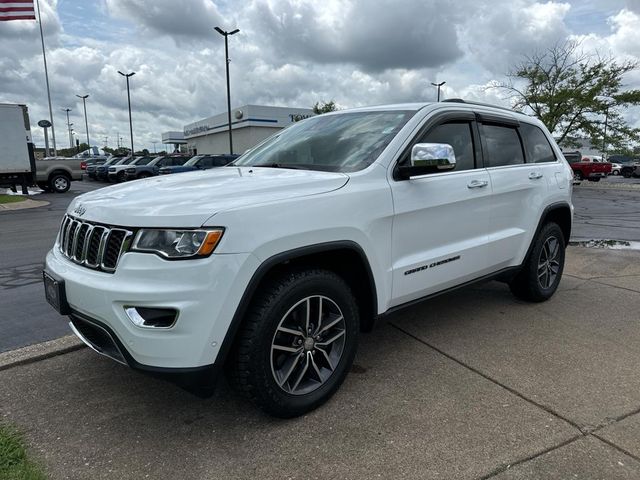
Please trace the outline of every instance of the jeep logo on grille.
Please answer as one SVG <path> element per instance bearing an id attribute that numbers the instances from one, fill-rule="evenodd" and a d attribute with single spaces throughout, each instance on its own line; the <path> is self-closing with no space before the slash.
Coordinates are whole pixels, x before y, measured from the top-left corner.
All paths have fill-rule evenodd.
<path id="1" fill-rule="evenodd" d="M 78 215 L 79 216 L 83 216 L 86 211 L 85 207 L 81 206 L 83 205 L 79 205 L 74 209 L 74 213 Z"/>

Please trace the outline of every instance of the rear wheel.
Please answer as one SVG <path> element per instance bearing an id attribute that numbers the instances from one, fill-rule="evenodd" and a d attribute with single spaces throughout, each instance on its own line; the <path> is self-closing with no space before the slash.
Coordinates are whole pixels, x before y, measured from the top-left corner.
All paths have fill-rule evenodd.
<path id="1" fill-rule="evenodd" d="M 551 222 L 544 225 L 535 240 L 533 247 L 520 272 L 509 284 L 512 293 L 517 297 L 526 301 L 539 302 L 548 300 L 555 292 L 558 286 L 563 272 L 565 256 L 565 241 L 561 228 L 555 223 Z"/>
<path id="2" fill-rule="evenodd" d="M 316 408 L 328 400 L 338 388 L 346 376 L 355 356 L 359 326 L 358 308 L 349 287 L 342 278 L 330 271 L 314 269 L 296 272 L 290 272 L 272 280 L 253 302 L 236 340 L 231 367 L 231 380 L 236 387 L 267 413 L 278 417 L 287 418 L 298 416 Z"/>
<path id="3" fill-rule="evenodd" d="M 56 193 L 63 193 L 67 192 L 70 188 L 71 182 L 70 178 L 64 173 L 54 173 L 49 179 L 49 186 L 52 191 Z"/>

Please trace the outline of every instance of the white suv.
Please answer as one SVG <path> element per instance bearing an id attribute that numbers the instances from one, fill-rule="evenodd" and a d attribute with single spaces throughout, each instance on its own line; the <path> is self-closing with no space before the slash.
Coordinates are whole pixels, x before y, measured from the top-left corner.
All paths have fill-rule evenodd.
<path id="1" fill-rule="evenodd" d="M 275 134 L 225 168 L 159 177 L 101 189 L 77 197 L 69 207 L 53 249 L 47 255 L 44 275 L 47 298 L 62 314 L 69 315 L 71 329 L 94 350 L 137 369 L 166 374 L 193 391 L 209 394 L 223 365 L 235 385 L 268 413 L 285 418 L 302 414 L 324 403 L 342 383 L 354 358 L 359 331 L 370 330 L 376 318 L 423 299 L 478 280 L 494 278 L 507 282 L 515 296 L 532 302 L 550 299 L 560 282 L 572 221 L 572 172 L 549 133 L 537 119 L 500 108 L 456 100 L 433 104 L 402 104 L 342 111 L 309 118 Z"/>

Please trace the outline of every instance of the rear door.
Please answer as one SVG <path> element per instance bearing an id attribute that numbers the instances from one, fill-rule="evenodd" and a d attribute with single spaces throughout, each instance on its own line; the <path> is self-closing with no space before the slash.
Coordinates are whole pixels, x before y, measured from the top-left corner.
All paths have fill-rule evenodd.
<path id="1" fill-rule="evenodd" d="M 489 261 L 495 270 L 520 264 L 537 227 L 539 219 L 548 199 L 549 182 L 557 185 L 555 175 L 559 169 L 556 157 L 544 133 L 536 126 L 518 122 L 511 117 L 479 114 L 480 128 L 485 164 L 491 179 L 493 190 L 493 204 L 489 227 Z"/>
<path id="2" fill-rule="evenodd" d="M 406 180 L 394 179 L 391 184 L 395 214 L 393 223 L 392 242 L 392 270 L 393 282 L 391 307 L 446 289 L 481 276 L 487 271 L 488 225 L 491 203 L 491 188 L 489 175 L 482 165 L 480 145 L 474 115 L 470 112 L 448 112 L 437 117 L 430 118 L 400 159 L 399 165 L 409 161 L 411 148 L 416 143 L 446 143 L 453 147 L 457 162 L 454 170 L 423 175 Z"/>

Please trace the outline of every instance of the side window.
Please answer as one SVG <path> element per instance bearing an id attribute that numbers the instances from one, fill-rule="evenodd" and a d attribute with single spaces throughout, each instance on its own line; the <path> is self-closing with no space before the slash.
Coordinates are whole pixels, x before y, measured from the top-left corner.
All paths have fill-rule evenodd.
<path id="1" fill-rule="evenodd" d="M 213 166 L 213 161 L 212 157 L 204 157 L 198 162 L 198 166 L 205 168 L 208 168 Z"/>
<path id="2" fill-rule="evenodd" d="M 213 157 L 213 166 L 218 167 L 224 166 L 231 161 L 227 158 L 229 157 L 221 156 L 217 156 L 219 157 Z"/>
<path id="3" fill-rule="evenodd" d="M 522 123 L 520 129 L 524 141 L 527 160 L 530 163 L 537 163 L 552 162 L 556 161 L 556 157 L 552 148 L 546 136 L 540 128 L 534 125 Z"/>
<path id="4" fill-rule="evenodd" d="M 473 138 L 471 124 L 467 122 L 453 122 L 439 125 L 431 129 L 420 139 L 418 143 L 443 143 L 451 145 L 453 147 L 456 159 L 456 166 L 454 171 L 470 170 L 475 168 Z"/>
<path id="5" fill-rule="evenodd" d="M 485 157 L 485 163 L 487 167 L 493 167 L 522 164 L 525 163 L 522 146 L 517 130 L 511 127 L 487 124 L 482 124 L 481 129 L 487 149 Z"/>

